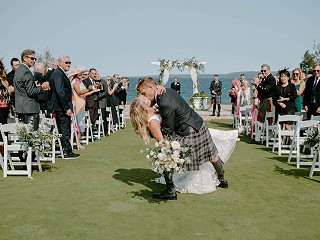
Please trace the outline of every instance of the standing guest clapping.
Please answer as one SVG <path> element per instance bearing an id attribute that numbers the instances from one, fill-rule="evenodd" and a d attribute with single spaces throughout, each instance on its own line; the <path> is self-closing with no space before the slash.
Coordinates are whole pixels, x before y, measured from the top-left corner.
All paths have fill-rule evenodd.
<path id="1" fill-rule="evenodd" d="M 96 129 L 95 125 L 96 121 L 98 118 L 99 98 L 99 94 L 96 90 L 95 93 L 90 95 L 86 97 L 86 111 L 89 111 L 91 123 L 94 129 Z M 91 86 L 93 90 L 100 89 L 101 89 L 101 82 L 97 81 L 97 71 L 95 68 L 91 68 L 89 71 L 89 77 L 83 80 L 83 83 L 88 90 L 90 86 Z"/>
<path id="2" fill-rule="evenodd" d="M 62 145 L 65 159 L 79 158 L 81 154 L 76 154 L 72 152 L 72 147 L 70 142 L 71 134 L 71 119 L 73 106 L 72 105 L 72 91 L 71 84 L 68 77 L 67 73 L 69 70 L 71 65 L 71 61 L 69 56 L 62 56 L 58 58 L 58 67 L 52 72 L 50 80 L 52 88 L 52 99 L 53 110 L 56 116 L 59 131 L 62 135 Z"/>
<path id="3" fill-rule="evenodd" d="M 14 78 L 15 100 L 15 104 L 16 112 L 20 121 L 32 126 L 33 130 L 37 130 L 39 123 L 39 115 L 40 109 L 38 101 L 37 96 L 49 90 L 49 83 L 47 82 L 42 83 L 41 86 L 36 86 L 34 80 L 32 72 L 30 71 L 30 67 L 33 67 L 36 61 L 35 51 L 30 49 L 25 49 L 21 54 L 21 59 L 22 63 L 15 72 Z"/>
<path id="4" fill-rule="evenodd" d="M 297 97 L 295 100 L 295 111 L 297 112 L 301 112 L 302 110 L 302 95 L 305 89 L 306 85 L 306 84 L 303 77 L 302 70 L 299 68 L 295 68 L 292 72 L 292 83 L 294 84 L 297 91 Z"/>

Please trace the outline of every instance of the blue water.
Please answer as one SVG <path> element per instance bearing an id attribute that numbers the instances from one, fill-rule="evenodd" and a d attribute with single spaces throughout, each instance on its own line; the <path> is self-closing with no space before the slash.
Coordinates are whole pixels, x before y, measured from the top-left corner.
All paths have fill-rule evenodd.
<path id="1" fill-rule="evenodd" d="M 173 81 L 173 77 L 177 76 L 181 85 L 181 96 L 188 102 L 190 97 L 193 93 L 192 82 L 190 75 L 171 75 L 169 79 L 169 80 L 165 86 L 166 87 L 170 88 L 170 85 Z M 231 87 L 231 81 L 235 78 L 225 77 L 218 77 L 220 78 L 218 79 L 222 81 L 222 103 L 230 103 L 230 98 L 228 94 L 228 91 Z M 128 104 L 130 104 L 137 95 L 136 90 L 135 92 L 135 87 L 139 79 L 140 78 L 145 76 L 138 77 L 140 76 L 135 76 L 133 77 L 129 77 L 130 84 L 129 86 L 127 98 Z M 212 96 L 210 94 L 210 86 L 212 79 L 213 81 L 213 76 L 203 75 L 200 74 L 197 78 L 201 80 L 200 87 L 199 91 L 203 91 L 207 93 L 208 96 Z M 151 76 L 155 79 L 158 79 L 158 76 Z"/>

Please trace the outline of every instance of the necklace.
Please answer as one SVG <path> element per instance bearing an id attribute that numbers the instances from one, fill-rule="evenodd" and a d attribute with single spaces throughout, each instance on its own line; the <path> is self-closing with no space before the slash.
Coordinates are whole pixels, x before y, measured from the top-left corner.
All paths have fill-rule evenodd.
<path id="1" fill-rule="evenodd" d="M 284 97 L 286 97 L 284 95 L 288 86 L 287 84 L 285 87 L 281 86 L 281 96 Z"/>

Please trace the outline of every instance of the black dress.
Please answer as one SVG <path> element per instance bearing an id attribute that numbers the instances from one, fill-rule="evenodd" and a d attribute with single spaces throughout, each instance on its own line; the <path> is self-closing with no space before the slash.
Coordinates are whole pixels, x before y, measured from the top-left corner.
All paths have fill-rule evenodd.
<path id="1" fill-rule="evenodd" d="M 294 84 L 292 83 L 290 83 L 286 86 L 276 85 L 273 99 L 273 103 L 275 107 L 276 111 L 276 115 L 290 115 L 295 113 L 295 100 L 297 97 L 297 91 Z M 285 101 L 281 102 L 283 103 L 287 106 L 284 108 L 283 108 L 278 104 L 277 100 L 281 98 L 279 97 L 288 98 L 289 98 L 289 101 Z"/>

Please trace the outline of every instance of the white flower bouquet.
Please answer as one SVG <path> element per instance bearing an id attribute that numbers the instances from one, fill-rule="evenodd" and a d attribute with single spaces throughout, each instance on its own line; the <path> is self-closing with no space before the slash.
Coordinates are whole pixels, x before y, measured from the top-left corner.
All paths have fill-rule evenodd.
<path id="1" fill-rule="evenodd" d="M 312 127 L 311 131 L 310 129 L 310 135 L 309 133 L 305 142 L 305 144 L 310 145 L 308 146 L 312 147 L 316 149 L 319 149 L 320 147 L 320 124 L 315 125 L 317 126 Z"/>
<path id="2" fill-rule="evenodd" d="M 188 146 L 181 146 L 179 142 L 174 140 L 164 140 L 155 143 L 155 147 L 142 150 L 142 153 L 147 152 L 146 158 L 151 161 L 150 163 L 152 170 L 163 175 L 166 174 L 172 174 L 176 172 L 179 173 L 185 171 L 185 165 L 191 162 L 190 156 L 191 154 L 191 148 Z"/>
<path id="3" fill-rule="evenodd" d="M 57 139 L 58 137 L 56 134 L 52 132 L 49 126 L 43 125 L 45 126 L 40 126 L 38 130 L 36 131 L 31 131 L 29 126 L 27 126 L 23 124 L 19 125 L 18 124 L 17 131 L 22 150 L 25 152 L 23 153 L 27 152 L 28 148 L 28 147 L 32 147 L 35 152 L 40 156 L 44 156 L 45 152 L 50 151 L 52 146 L 52 143 L 56 137 Z"/>

